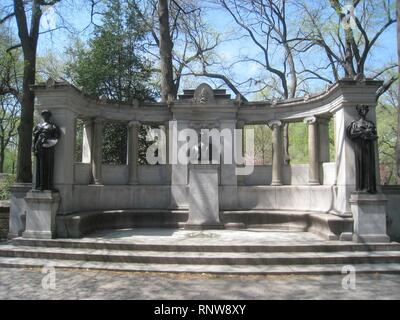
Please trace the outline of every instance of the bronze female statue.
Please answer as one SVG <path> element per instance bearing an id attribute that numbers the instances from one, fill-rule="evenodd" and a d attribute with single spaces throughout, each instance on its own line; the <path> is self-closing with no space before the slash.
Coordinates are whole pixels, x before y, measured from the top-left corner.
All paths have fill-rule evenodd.
<path id="1" fill-rule="evenodd" d="M 354 148 L 356 164 L 356 192 L 367 192 L 373 194 L 377 193 L 376 182 L 375 142 L 378 138 L 375 124 L 371 121 L 366 120 L 366 116 L 369 111 L 369 107 L 365 105 L 357 106 L 357 111 L 360 117 L 358 120 L 354 120 L 347 128 L 347 135 L 354 143 Z"/>
<path id="2" fill-rule="evenodd" d="M 36 159 L 36 177 L 35 190 L 54 190 L 53 181 L 54 159 L 54 148 L 60 137 L 60 131 L 58 127 L 50 121 L 51 111 L 45 110 L 41 113 L 43 120 L 43 122 L 37 125 L 34 129 L 34 134 L 33 149 Z"/>

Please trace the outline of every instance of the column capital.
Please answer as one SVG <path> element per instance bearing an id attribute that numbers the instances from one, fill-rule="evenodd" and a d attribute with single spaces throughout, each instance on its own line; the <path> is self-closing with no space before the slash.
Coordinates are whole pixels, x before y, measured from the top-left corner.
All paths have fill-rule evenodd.
<path id="1" fill-rule="evenodd" d="M 128 127 L 140 126 L 140 121 L 136 120 L 133 120 L 128 122 Z"/>
<path id="2" fill-rule="evenodd" d="M 104 124 L 105 120 L 106 119 L 99 117 L 97 117 L 93 119 L 93 122 L 96 124 Z"/>
<path id="3" fill-rule="evenodd" d="M 270 129 L 275 129 L 276 127 L 280 127 L 282 126 L 282 122 L 279 120 L 272 120 L 267 122 L 268 127 L 272 128 Z"/>
<path id="4" fill-rule="evenodd" d="M 304 117 L 304 121 L 303 119 L 304 123 L 305 123 L 309 125 L 314 124 L 318 122 L 318 118 L 315 116 L 310 116 L 305 118 Z"/>
<path id="5" fill-rule="evenodd" d="M 318 119 L 318 123 L 324 125 L 329 125 L 330 121 L 331 121 L 332 117 L 326 116 L 319 116 Z"/>
<path id="6" fill-rule="evenodd" d="M 89 117 L 85 118 L 83 118 L 81 119 L 84 125 L 84 126 L 88 126 L 93 125 L 94 119 Z"/>
<path id="7" fill-rule="evenodd" d="M 237 123 L 237 128 L 240 129 L 244 129 L 244 128 L 246 124 L 247 123 L 243 120 L 238 120 Z"/>

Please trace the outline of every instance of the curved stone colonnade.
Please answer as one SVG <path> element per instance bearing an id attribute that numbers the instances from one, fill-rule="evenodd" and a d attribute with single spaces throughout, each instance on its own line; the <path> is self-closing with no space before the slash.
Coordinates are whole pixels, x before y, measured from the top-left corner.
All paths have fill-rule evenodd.
<path id="1" fill-rule="evenodd" d="M 187 210 L 189 199 L 189 166 L 180 164 L 149 166 L 138 166 L 138 131 L 141 123 L 158 123 L 169 138 L 168 121 L 177 121 L 178 131 L 187 128 L 215 128 L 232 130 L 253 124 L 266 124 L 272 129 L 273 143 L 273 162 L 271 166 L 256 167 L 251 176 L 236 176 L 236 164 L 221 164 L 219 168 L 218 199 L 223 222 L 240 223 L 240 219 L 247 221 L 244 225 L 266 224 L 270 221 L 289 226 L 296 225 L 293 214 L 304 215 L 301 225 L 306 227 L 324 225 L 326 230 L 319 232 L 331 238 L 338 238 L 342 232 L 350 232 L 352 220 L 349 199 L 355 187 L 355 162 L 353 149 L 345 133 L 346 127 L 357 115 L 356 108 L 358 104 L 370 105 L 369 119 L 375 122 L 376 91 L 382 83 L 368 80 L 364 81 L 343 80 L 331 86 L 324 93 L 283 101 L 243 102 L 240 98 L 232 99 L 222 90 L 212 90 L 208 85 L 202 85 L 195 90 L 185 90 L 179 99 L 165 103 L 137 103 L 126 105 L 87 97 L 69 83 L 50 80 L 33 88 L 37 97 L 36 112 L 47 109 L 52 112 L 54 122 L 61 128 L 62 136 L 56 149 L 55 157 L 54 184 L 59 191 L 61 199 L 58 214 L 58 236 L 68 236 L 67 225 L 73 221 L 83 220 L 81 212 L 102 212 L 106 210 L 120 210 L 124 211 L 146 209 L 155 212 L 159 210 Z M 283 165 L 282 124 L 301 121 L 308 125 L 309 152 L 309 166 L 287 166 Z M 125 123 L 128 129 L 128 164 L 121 166 L 110 166 L 102 164 L 102 134 L 105 121 L 119 121 Z M 83 163 L 74 163 L 76 119 L 84 119 Z M 15 190 L 14 235 L 20 231 L 22 220 L 16 211 L 24 207 L 23 193 L 27 191 L 21 185 L 19 190 Z M 328 121 L 334 118 L 335 132 L 335 162 L 329 162 L 329 130 Z M 258 213 L 265 216 L 256 218 L 254 223 L 248 223 Z M 336 225 L 334 233 L 329 221 Z M 175 221 L 182 223 L 181 218 Z"/>

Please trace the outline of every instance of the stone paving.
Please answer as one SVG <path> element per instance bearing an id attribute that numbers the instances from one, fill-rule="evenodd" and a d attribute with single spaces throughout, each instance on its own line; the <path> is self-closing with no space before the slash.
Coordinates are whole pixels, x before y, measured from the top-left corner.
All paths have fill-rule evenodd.
<path id="1" fill-rule="evenodd" d="M 171 244 L 206 245 L 218 244 L 237 245 L 260 245 L 264 244 L 301 243 L 332 243 L 316 235 L 309 232 L 289 231 L 282 231 L 263 229 L 225 230 L 203 230 L 199 231 L 195 230 L 169 229 L 163 228 L 136 228 L 132 229 L 102 230 L 93 233 L 80 241 L 95 241 L 110 242 L 117 241 L 121 243 Z"/>
<path id="2" fill-rule="evenodd" d="M 100 271 L 56 270 L 55 277 L 55 288 L 43 289 L 42 283 L 48 286 L 50 278 L 39 269 L 23 269 L 1 268 L 0 273 L 0 299 L 146 299 L 242 299 L 400 299 L 400 275 L 383 274 L 356 275 L 356 288 L 347 290 L 342 287 L 343 276 L 220 276 L 181 274 L 161 274 L 114 272 Z"/>

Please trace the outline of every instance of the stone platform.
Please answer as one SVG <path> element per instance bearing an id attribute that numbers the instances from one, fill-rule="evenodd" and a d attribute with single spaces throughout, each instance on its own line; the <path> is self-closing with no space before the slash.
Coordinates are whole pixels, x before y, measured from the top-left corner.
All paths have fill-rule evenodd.
<path id="1" fill-rule="evenodd" d="M 339 240 L 342 234 L 352 232 L 353 224 L 353 218 L 341 217 L 332 214 L 312 212 L 279 210 L 235 210 L 231 211 L 219 211 L 219 223 L 218 227 L 224 229 L 256 229 L 265 230 L 269 229 L 290 232 L 294 231 L 311 232 L 322 237 L 327 240 Z M 151 209 L 136 209 L 134 210 L 120 210 L 98 211 L 81 212 L 56 216 L 57 228 L 57 238 L 82 238 L 98 230 L 129 228 L 167 228 L 172 229 L 185 228 L 194 222 L 189 220 L 190 215 L 188 209 L 171 210 Z M 203 229 L 209 229 L 206 224 Z M 195 223 L 198 227 L 201 223 Z M 211 226 L 215 230 L 215 225 Z"/>
<path id="2" fill-rule="evenodd" d="M 50 265 L 61 268 L 67 268 L 143 272 L 148 272 L 234 274 L 341 274 L 344 266 L 351 265 L 360 273 L 371 273 L 380 272 L 385 273 L 400 272 L 400 243 L 368 244 L 340 241 L 327 241 L 316 235 L 305 232 L 283 232 L 261 229 L 250 229 L 238 231 L 218 230 L 141 229 L 97 231 L 82 239 L 31 239 L 19 238 L 0 246 L 0 267 L 40 267 Z"/>

